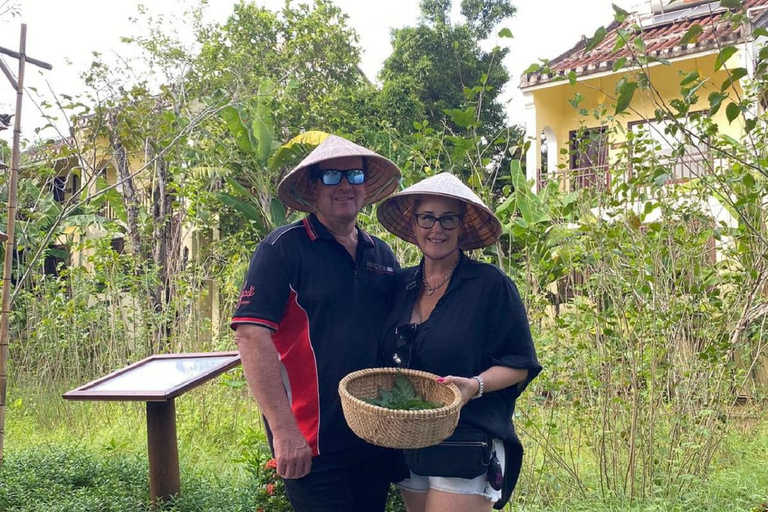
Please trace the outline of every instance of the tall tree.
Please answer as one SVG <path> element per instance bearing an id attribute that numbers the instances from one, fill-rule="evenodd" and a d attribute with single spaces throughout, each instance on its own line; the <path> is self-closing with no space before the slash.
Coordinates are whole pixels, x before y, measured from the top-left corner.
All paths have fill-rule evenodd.
<path id="1" fill-rule="evenodd" d="M 220 88 L 226 91 L 232 101 L 238 101 L 252 97 L 265 80 L 271 82 L 276 92 L 272 108 L 274 112 L 278 138 L 285 140 L 299 132 L 317 128 L 332 130 L 352 117 L 349 99 L 368 82 L 359 69 L 360 54 L 357 35 L 348 25 L 346 15 L 329 0 L 316 0 L 310 5 L 304 4 L 294 5 L 289 2 L 278 14 L 250 2 L 241 1 L 233 7 L 234 12 L 225 23 L 212 25 L 202 29 L 198 37 L 202 50 L 190 74 L 190 83 L 196 84 L 200 91 L 210 91 Z"/>
<path id="2" fill-rule="evenodd" d="M 426 120 L 434 126 L 446 122 L 455 131 L 462 133 L 466 127 L 451 121 L 445 110 L 474 106 L 478 123 L 483 134 L 494 136 L 505 126 L 503 106 L 496 100 L 510 78 L 502 62 L 509 50 L 497 47 L 490 51 L 482 50 L 479 43 L 491 33 L 491 29 L 514 14 L 514 9 L 508 2 L 499 0 L 464 0 L 460 6 L 466 22 L 455 24 L 450 23 L 451 0 L 423 0 L 420 4 L 422 16 L 419 26 L 392 30 L 393 53 L 385 62 L 379 77 L 383 85 L 379 101 L 382 108 L 382 114 L 394 126 L 405 132 L 413 130 L 412 122 Z M 424 115 L 422 120 L 413 115 Z"/>

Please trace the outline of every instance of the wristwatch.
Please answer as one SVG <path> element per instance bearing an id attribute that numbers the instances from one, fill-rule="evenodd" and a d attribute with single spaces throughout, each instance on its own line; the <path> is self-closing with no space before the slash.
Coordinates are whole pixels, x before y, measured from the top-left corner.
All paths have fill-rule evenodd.
<path id="1" fill-rule="evenodd" d="M 484 389 L 484 383 L 483 378 L 479 375 L 475 376 L 471 378 L 477 380 L 477 381 L 479 385 L 477 393 L 473 396 L 472 395 L 471 399 L 475 399 L 479 398 L 483 395 Z"/>

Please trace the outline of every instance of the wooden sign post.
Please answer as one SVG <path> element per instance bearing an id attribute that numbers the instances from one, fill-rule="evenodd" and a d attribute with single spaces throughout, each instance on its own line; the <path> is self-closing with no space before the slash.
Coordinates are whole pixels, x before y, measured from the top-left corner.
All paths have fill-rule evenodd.
<path id="1" fill-rule="evenodd" d="M 236 352 L 216 352 L 212 353 L 166 354 L 152 356 L 63 394 L 63 398 L 70 400 L 146 401 L 150 496 L 151 501 L 154 506 L 160 501 L 168 501 L 181 491 L 176 426 L 175 399 L 190 390 L 240 364 L 240 355 Z"/>

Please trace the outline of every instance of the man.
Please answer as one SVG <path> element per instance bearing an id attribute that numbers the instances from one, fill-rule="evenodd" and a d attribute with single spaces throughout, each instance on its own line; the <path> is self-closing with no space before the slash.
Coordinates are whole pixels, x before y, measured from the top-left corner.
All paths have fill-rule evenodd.
<path id="1" fill-rule="evenodd" d="M 272 231 L 256 248 L 232 323 L 247 382 L 263 413 L 279 474 L 284 480 L 289 498 L 296 512 L 358 512 L 383 511 L 397 452 L 369 445 L 354 435 L 343 418 L 337 384 L 347 373 L 376 365 L 378 337 L 394 291 L 394 273 L 399 266 L 389 246 L 358 228 L 355 222 L 360 209 L 389 195 L 397 186 L 401 171 L 388 159 L 337 136 L 329 136 L 280 182 L 277 196 L 289 207 L 310 213 L 305 219 Z"/>

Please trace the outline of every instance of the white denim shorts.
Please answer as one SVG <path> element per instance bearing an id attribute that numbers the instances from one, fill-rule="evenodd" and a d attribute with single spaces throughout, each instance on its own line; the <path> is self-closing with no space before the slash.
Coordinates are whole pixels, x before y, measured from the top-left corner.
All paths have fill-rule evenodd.
<path id="1" fill-rule="evenodd" d="M 501 490 L 494 490 L 488 483 L 487 475 L 481 475 L 473 479 L 440 477 L 431 477 L 418 475 L 411 472 L 410 478 L 405 479 L 395 484 L 399 489 L 411 492 L 420 493 L 426 493 L 428 489 L 433 489 L 456 494 L 475 495 L 481 495 L 493 502 L 498 501 L 501 497 Z M 505 455 L 503 442 L 495 438 L 493 442 L 494 449 L 503 471 L 505 470 Z"/>

